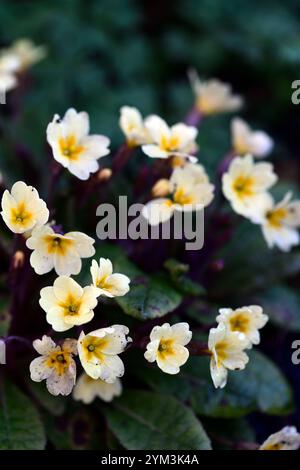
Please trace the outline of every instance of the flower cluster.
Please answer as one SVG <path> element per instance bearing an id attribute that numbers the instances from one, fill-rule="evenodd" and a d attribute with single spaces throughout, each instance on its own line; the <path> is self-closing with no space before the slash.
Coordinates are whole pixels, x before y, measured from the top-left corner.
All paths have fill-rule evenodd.
<path id="1" fill-rule="evenodd" d="M 208 348 L 211 353 L 210 368 L 213 382 L 216 388 L 223 388 L 227 382 L 228 370 L 240 370 L 244 369 L 249 360 L 249 358 L 245 351 L 260 342 L 260 337 L 259 330 L 265 325 L 268 320 L 267 315 L 263 314 L 262 307 L 253 305 L 255 306 L 242 307 L 235 310 L 228 308 L 223 308 L 219 310 L 220 315 L 216 319 L 218 323 L 218 327 L 210 330 L 208 342 Z"/>
<path id="2" fill-rule="evenodd" d="M 76 331 L 75 337 L 54 341 L 48 334 L 32 342 L 38 356 L 30 364 L 31 379 L 37 383 L 45 380 L 48 391 L 54 395 L 70 395 L 88 405 L 96 398 L 109 402 L 122 393 L 121 379 L 126 371 L 121 355 L 132 345 L 143 350 L 145 360 L 156 365 L 162 372 L 172 375 L 178 374 L 193 352 L 192 330 L 187 322 L 156 324 L 144 338 L 130 337 L 128 326 L 111 321 L 102 328 L 87 328 L 87 324 L 98 317 L 98 305 L 115 297 L 124 296 L 130 291 L 130 278 L 123 273 L 115 272 L 111 260 L 103 257 L 90 260 L 90 281 L 80 281 L 73 279 L 82 271 L 82 260 L 95 256 L 95 240 L 86 234 L 78 231 L 63 232 L 49 221 L 49 210 L 36 189 L 20 180 L 2 194 L 1 215 L 8 228 L 19 237 L 23 237 L 30 254 L 30 265 L 38 276 L 54 271 L 58 276 L 40 291 L 39 304 L 48 323 L 54 332 Z M 166 173 L 152 185 L 151 198 L 144 207 L 143 214 L 151 226 L 168 221 L 177 211 L 195 211 L 207 206 L 213 201 L 215 188 L 203 166 L 196 161 L 198 129 L 183 122 L 170 126 L 158 115 L 150 115 L 144 119 L 136 108 L 125 106 L 121 108 L 119 124 L 126 138 L 126 152 L 138 146 L 146 156 L 162 160 Z M 254 131 L 241 118 L 234 118 L 231 125 L 232 139 L 231 163 L 222 176 L 222 191 L 235 212 L 260 225 L 269 247 L 277 246 L 284 251 L 299 243 L 300 201 L 292 201 L 290 192 L 277 204 L 269 192 L 278 179 L 272 164 L 254 160 L 267 156 L 273 148 L 273 140 L 264 131 Z M 211 377 L 215 388 L 225 388 L 229 371 L 243 371 L 249 361 L 248 350 L 260 343 L 260 331 L 269 319 L 259 304 L 235 308 L 221 308 L 216 319 L 217 327 L 210 329 L 207 341 L 200 353 L 209 356 Z M 82 181 L 99 171 L 99 159 L 109 154 L 110 139 L 102 135 L 90 135 L 89 114 L 69 108 L 62 119 L 57 114 L 47 126 L 47 139 L 56 162 Z M 200 116 L 238 110 L 242 104 L 242 99 L 232 94 L 231 87 L 216 80 L 201 81 L 194 71 L 189 74 L 196 97 L 195 108 Z M 7 88 L 10 80 L 15 80 L 15 70 L 22 70 L 42 58 L 44 51 L 27 41 L 16 44 L 0 56 L 0 90 L 2 73 Z M 300 439 L 295 427 L 286 427 L 266 440 L 261 446 L 261 450 L 275 450 L 297 449 L 300 444 Z M 24 253 L 15 252 L 14 259 L 16 263 L 24 258 Z M 83 370 L 77 380 L 78 364 Z M 103 182 L 102 176 L 100 171 L 98 181 Z"/>
<path id="3" fill-rule="evenodd" d="M 234 211 L 247 218 L 252 222 L 260 225 L 265 239 L 270 248 L 276 246 L 283 251 L 288 251 L 300 242 L 299 234 L 297 230 L 300 226 L 300 200 L 291 201 L 292 193 L 288 192 L 281 201 L 275 202 L 270 190 L 278 180 L 272 164 L 263 162 L 255 163 L 253 157 L 261 158 L 269 154 L 273 146 L 273 141 L 267 134 L 261 131 L 252 131 L 246 123 L 238 118 L 232 120 L 232 133 L 233 147 L 235 156 L 229 166 L 228 170 L 223 174 L 222 181 L 223 194 L 229 201 Z"/>
<path id="4" fill-rule="evenodd" d="M 195 127 L 180 123 L 174 125 L 170 127 L 163 119 L 156 115 L 152 115 L 143 120 L 142 116 L 136 108 L 126 106 L 121 108 L 120 122 L 120 126 L 126 138 L 127 144 L 130 147 L 140 146 L 145 154 L 151 158 L 172 159 L 175 163 L 179 157 L 183 161 L 188 160 L 194 162 L 198 160 L 192 155 L 197 151 L 198 147 L 195 141 L 198 131 Z"/>

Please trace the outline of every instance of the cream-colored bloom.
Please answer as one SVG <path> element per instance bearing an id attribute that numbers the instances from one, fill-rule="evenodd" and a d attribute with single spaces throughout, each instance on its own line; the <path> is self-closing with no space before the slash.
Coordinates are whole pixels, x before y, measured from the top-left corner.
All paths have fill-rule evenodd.
<path id="1" fill-rule="evenodd" d="M 121 129 L 126 137 L 127 143 L 130 147 L 134 147 L 145 144 L 149 141 L 149 136 L 144 124 L 144 121 L 141 114 L 137 108 L 127 106 L 123 106 L 120 110 L 120 115 L 119 124 Z"/>
<path id="2" fill-rule="evenodd" d="M 217 316 L 216 320 L 219 324 L 224 323 L 229 331 L 243 333 L 249 341 L 249 348 L 252 344 L 256 345 L 260 343 L 260 336 L 259 329 L 263 328 L 268 320 L 268 316 L 264 314 L 262 307 L 255 305 L 250 306 L 242 307 L 235 310 L 228 308 L 221 308 L 219 311 L 220 315 Z"/>
<path id="3" fill-rule="evenodd" d="M 207 81 L 202 81 L 195 70 L 191 70 L 189 73 L 189 77 L 191 85 L 196 97 L 196 106 L 200 113 L 204 115 L 216 114 L 221 113 L 235 111 L 241 108 L 244 100 L 238 95 L 233 95 L 231 86 L 216 79 L 212 79 Z"/>
<path id="4" fill-rule="evenodd" d="M 46 54 L 46 48 L 43 46 L 36 46 L 32 40 L 28 39 L 20 39 L 15 41 L 12 45 L 7 51 L 9 53 L 16 56 L 20 60 L 20 65 L 19 69 L 24 70 L 28 68 L 32 65 L 36 63 L 45 58 Z"/>
<path id="5" fill-rule="evenodd" d="M 86 373 L 94 379 L 101 379 L 106 382 L 110 383 L 114 383 L 117 378 L 124 375 L 124 365 L 119 356 L 125 349 L 128 343 L 132 341 L 127 335 L 129 331 L 127 327 L 123 325 L 113 325 L 113 326 L 96 330 L 91 332 L 86 335 L 82 331 L 78 340 L 78 352 L 81 363 Z"/>
<path id="6" fill-rule="evenodd" d="M 94 379 L 87 375 L 88 374 L 83 373 L 77 382 L 74 389 L 73 394 L 73 398 L 76 400 L 82 401 L 83 403 L 88 404 L 92 403 L 96 398 L 100 398 L 102 400 L 106 402 L 111 402 L 113 398 L 121 395 L 122 391 L 122 387 L 120 379 L 117 378 L 114 383 L 108 383 L 100 379 Z"/>
<path id="7" fill-rule="evenodd" d="M 194 127 L 179 123 L 169 127 L 165 121 L 158 116 L 152 115 L 145 119 L 145 128 L 147 129 L 150 139 L 154 143 L 143 145 L 142 148 L 143 152 L 151 158 L 162 158 L 164 159 L 178 155 L 186 158 L 193 162 L 197 161 L 197 158 L 190 155 L 198 149 L 195 140 L 199 131 Z"/>
<path id="8" fill-rule="evenodd" d="M 268 134 L 263 131 L 253 131 L 245 121 L 240 118 L 233 118 L 231 122 L 231 128 L 233 148 L 237 155 L 243 155 L 250 154 L 256 157 L 264 157 L 268 155 L 272 150 L 273 146 L 273 141 Z"/>
<path id="9" fill-rule="evenodd" d="M 273 170 L 273 164 L 264 162 L 254 163 L 252 155 L 247 155 L 244 157 L 238 157 L 234 158 L 230 165 L 228 171 L 222 176 L 222 186 L 224 196 L 229 200 L 234 211 L 244 216 L 255 220 L 260 217 L 269 201 L 269 196 L 267 191 L 278 179 Z"/>
<path id="10" fill-rule="evenodd" d="M 163 197 L 168 195 L 171 191 L 171 187 L 170 182 L 168 179 L 162 178 L 157 181 L 152 188 L 151 193 L 153 197 Z"/>
<path id="11" fill-rule="evenodd" d="M 17 79 L 16 74 L 20 66 L 20 61 L 16 55 L 3 51 L 0 56 L 0 92 L 4 93 L 16 87 L 17 83 Z"/>
<path id="12" fill-rule="evenodd" d="M 147 219 L 150 225 L 156 225 L 169 219 L 173 215 L 175 210 L 182 211 L 193 211 L 207 206 L 213 199 L 214 186 L 210 183 L 207 175 L 204 169 L 201 165 L 188 163 L 183 167 L 179 167 L 174 169 L 169 182 L 169 190 L 170 194 L 169 198 L 158 198 L 153 200 L 146 204 L 142 212 L 143 216 Z"/>
<path id="13" fill-rule="evenodd" d="M 91 286 L 82 288 L 76 281 L 69 277 L 63 276 L 57 278 L 52 286 L 41 288 L 39 304 L 47 314 L 46 318 L 48 323 L 51 324 L 55 331 L 67 331 L 75 325 L 80 325 L 90 322 L 94 316 L 94 309 L 97 304 L 97 297 L 96 290 Z"/>
<path id="14" fill-rule="evenodd" d="M 81 258 L 89 258 L 95 254 L 94 239 L 81 232 L 69 232 L 64 235 L 57 233 L 49 226 L 45 226 L 34 229 L 26 243 L 27 247 L 33 251 L 30 257 L 30 262 L 32 266 L 37 274 L 46 274 L 54 268 L 59 277 L 65 275 L 67 276 L 79 274 L 82 265 Z"/>
<path id="15" fill-rule="evenodd" d="M 11 231 L 15 233 L 23 233 L 33 229 L 44 224 L 48 221 L 49 213 L 45 202 L 39 198 L 39 194 L 35 188 L 27 185 L 23 181 L 17 181 L 12 187 L 10 192 L 6 189 L 2 197 L 2 210 L 1 214 L 4 221 Z"/>
<path id="16" fill-rule="evenodd" d="M 263 234 L 269 247 L 272 248 L 276 246 L 281 250 L 287 252 L 294 246 L 298 245 L 300 241 L 298 230 L 297 230 L 300 226 L 300 200 L 291 201 L 292 193 L 288 192 L 282 200 L 276 204 L 270 194 L 261 219 L 256 222 L 261 223 Z"/>
<path id="17" fill-rule="evenodd" d="M 208 343 L 208 348 L 211 352 L 210 371 L 215 388 L 222 388 L 226 385 L 227 381 L 228 370 L 243 370 L 249 359 L 244 350 L 248 345 L 249 341 L 243 333 L 233 332 L 229 331 L 224 323 L 220 323 L 217 328 L 210 329 Z"/>
<path id="18" fill-rule="evenodd" d="M 192 337 L 192 332 L 190 331 L 188 323 L 178 323 L 172 326 L 168 323 L 165 323 L 161 326 L 155 326 L 152 330 L 150 336 L 150 341 L 147 346 L 147 349 L 144 355 L 147 361 L 152 362 L 156 361 L 159 368 L 164 372 L 170 374 L 176 374 L 180 372 L 180 367 L 187 362 L 189 355 L 189 351 L 185 346 L 189 343 Z"/>
<path id="19" fill-rule="evenodd" d="M 273 434 L 269 436 L 265 442 L 260 446 L 259 450 L 297 450 L 300 446 L 300 435 L 297 430 L 294 426 L 286 426 L 278 432 Z"/>
<path id="20" fill-rule="evenodd" d="M 96 260 L 93 260 L 90 270 L 92 275 L 93 285 L 98 296 L 103 295 L 111 298 L 118 296 L 123 296 L 129 291 L 129 287 L 130 279 L 125 275 L 117 273 L 113 273 L 113 266 L 110 260 L 104 258 L 100 258 L 99 265 Z"/>
<path id="21" fill-rule="evenodd" d="M 108 154 L 110 141 L 108 138 L 102 135 L 89 135 L 89 115 L 85 112 L 81 112 L 77 113 L 76 109 L 70 108 L 62 119 L 57 115 L 54 116 L 53 121 L 47 126 L 47 138 L 48 142 L 52 148 L 54 159 L 74 175 L 82 180 L 87 180 L 91 173 L 97 172 L 99 168 L 98 159 Z"/>
<path id="22" fill-rule="evenodd" d="M 74 387 L 76 379 L 76 365 L 72 355 L 77 355 L 77 341 L 72 339 L 66 339 L 61 346 L 57 345 L 50 337 L 44 335 L 41 340 L 38 339 L 33 342 L 33 347 L 41 356 L 33 360 L 30 365 L 30 371 L 31 379 L 36 382 L 40 382 L 46 379 L 46 385 L 49 392 L 54 395 L 69 395 Z"/>

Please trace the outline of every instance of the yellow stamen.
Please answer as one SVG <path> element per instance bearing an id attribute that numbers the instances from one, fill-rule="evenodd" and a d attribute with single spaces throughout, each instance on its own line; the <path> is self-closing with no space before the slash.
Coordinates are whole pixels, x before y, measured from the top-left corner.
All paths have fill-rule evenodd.
<path id="1" fill-rule="evenodd" d="M 61 256 L 65 256 L 68 250 L 72 248 L 74 244 L 73 240 L 70 240 L 63 237 L 57 234 L 52 234 L 54 235 L 47 235 L 43 238 L 46 244 L 48 253 L 51 254 L 57 254 Z"/>
<path id="2" fill-rule="evenodd" d="M 282 224 L 283 220 L 288 214 L 287 210 L 286 209 L 281 207 L 271 211 L 267 212 L 266 217 L 270 225 L 275 228 L 280 228 Z"/>
<path id="3" fill-rule="evenodd" d="M 174 341 L 173 339 L 162 339 L 159 344 L 158 350 L 158 354 L 162 360 L 166 358 L 166 356 L 173 355 L 174 353 L 173 347 Z"/>
<path id="4" fill-rule="evenodd" d="M 55 351 L 48 356 L 45 362 L 45 364 L 47 367 L 55 369 L 56 373 L 59 375 L 63 375 L 67 370 L 69 366 L 71 361 L 71 357 L 69 353 L 65 351 Z"/>
<path id="5" fill-rule="evenodd" d="M 83 146 L 78 143 L 75 136 L 74 135 L 70 135 L 65 138 L 61 138 L 59 139 L 59 143 L 60 149 L 62 154 L 70 160 L 74 161 L 78 160 L 79 156 L 85 149 Z"/>
<path id="6" fill-rule="evenodd" d="M 86 361 L 91 361 L 95 356 L 99 361 L 103 361 L 105 356 L 103 352 L 103 348 L 108 344 L 108 342 L 107 338 L 99 338 L 92 336 L 86 336 L 82 341 L 83 351 L 85 358 Z"/>
<path id="7" fill-rule="evenodd" d="M 174 151 L 178 150 L 180 144 L 180 140 L 179 136 L 171 136 L 170 138 L 164 135 L 162 135 L 160 142 L 160 147 L 161 149 L 169 152 L 170 151 Z"/>
<path id="8" fill-rule="evenodd" d="M 247 333 L 249 326 L 250 321 L 248 316 L 247 315 L 242 313 L 239 313 L 232 317 L 231 317 L 229 322 L 231 331 L 238 331 L 243 333 Z"/>
<path id="9" fill-rule="evenodd" d="M 178 187 L 175 192 L 173 196 L 174 202 L 181 205 L 192 204 L 194 201 L 194 197 L 191 195 L 187 194 L 183 187 Z"/>
<path id="10" fill-rule="evenodd" d="M 252 195 L 254 194 L 253 187 L 254 182 L 253 178 L 252 178 L 248 176 L 238 176 L 233 183 L 233 188 L 239 198 L 247 197 Z"/>
<path id="11" fill-rule="evenodd" d="M 17 207 L 11 208 L 11 218 L 12 222 L 18 225 L 25 226 L 32 220 L 33 216 L 33 214 L 29 211 L 27 209 L 24 202 L 21 202 Z"/>

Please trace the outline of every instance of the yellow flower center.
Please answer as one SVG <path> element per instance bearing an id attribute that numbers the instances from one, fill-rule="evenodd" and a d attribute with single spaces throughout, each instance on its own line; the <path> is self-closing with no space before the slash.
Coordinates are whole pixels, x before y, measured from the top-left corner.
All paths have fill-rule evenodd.
<path id="1" fill-rule="evenodd" d="M 278 208 L 274 210 L 272 210 L 267 212 L 266 217 L 270 225 L 275 228 L 280 228 L 283 220 L 288 214 L 287 210 L 284 208 Z"/>
<path id="2" fill-rule="evenodd" d="M 47 250 L 49 254 L 57 254 L 61 256 L 65 256 L 68 251 L 72 248 L 74 244 L 73 240 L 68 239 L 62 236 L 56 235 L 58 234 L 55 234 L 51 235 L 47 235 L 44 237 L 44 241 L 47 247 Z"/>
<path id="3" fill-rule="evenodd" d="M 246 176 L 241 175 L 237 177 L 233 183 L 233 189 L 236 193 L 236 195 L 240 198 L 242 198 L 250 196 L 254 194 L 253 187 L 254 181 L 252 177 Z"/>
<path id="4" fill-rule="evenodd" d="M 59 304 L 64 310 L 64 314 L 65 316 L 69 316 L 78 315 L 80 312 L 81 302 L 82 304 L 81 299 L 76 298 L 71 294 L 69 294 L 65 300 Z"/>
<path id="5" fill-rule="evenodd" d="M 65 138 L 61 138 L 59 139 L 59 143 L 60 149 L 62 154 L 70 160 L 74 161 L 78 160 L 79 156 L 85 149 L 83 146 L 78 143 L 75 136 L 74 135 L 70 135 Z"/>
<path id="6" fill-rule="evenodd" d="M 221 341 L 215 345 L 215 349 L 217 356 L 217 366 L 219 367 L 223 361 L 227 358 L 227 353 L 228 345 L 226 341 Z"/>
<path id="7" fill-rule="evenodd" d="M 158 354 L 162 360 L 166 358 L 166 356 L 173 355 L 174 353 L 173 347 L 174 343 L 174 340 L 172 339 L 161 339 L 161 340 L 158 347 Z"/>
<path id="8" fill-rule="evenodd" d="M 55 351 L 52 353 L 50 353 L 45 362 L 46 367 L 54 369 L 58 375 L 62 375 L 66 373 L 66 372 L 69 367 L 71 360 L 71 356 L 69 352 L 63 351 Z"/>
<path id="9" fill-rule="evenodd" d="M 236 314 L 236 315 L 231 317 L 229 322 L 231 331 L 238 331 L 243 333 L 247 333 L 249 326 L 250 321 L 248 316 L 249 315 L 241 313 Z"/>
<path id="10" fill-rule="evenodd" d="M 98 338 L 94 336 L 89 336 L 88 334 L 82 341 L 83 352 L 85 360 L 89 362 L 90 361 L 95 357 L 100 361 L 104 361 L 105 354 L 103 353 L 103 349 L 108 343 L 108 339 L 106 338 Z"/>
<path id="11" fill-rule="evenodd" d="M 191 195 L 186 193 L 186 192 L 183 187 L 178 187 L 175 192 L 173 196 L 174 202 L 181 205 L 192 204 L 194 201 L 194 197 Z"/>
<path id="12" fill-rule="evenodd" d="M 162 136 L 160 142 L 160 148 L 163 150 L 168 151 L 166 152 L 174 151 L 178 150 L 178 148 L 180 144 L 180 137 L 175 135 L 170 137 L 163 135 Z"/>
<path id="13" fill-rule="evenodd" d="M 11 208 L 11 218 L 12 222 L 20 226 L 25 226 L 31 223 L 31 222 L 33 218 L 33 214 L 29 211 L 27 209 L 24 202 L 20 202 L 17 207 Z"/>

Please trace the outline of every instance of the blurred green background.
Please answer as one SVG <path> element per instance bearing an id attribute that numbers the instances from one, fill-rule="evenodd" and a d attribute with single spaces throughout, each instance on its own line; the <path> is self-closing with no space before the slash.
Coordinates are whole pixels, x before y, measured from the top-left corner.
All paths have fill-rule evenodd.
<path id="1" fill-rule="evenodd" d="M 193 65 L 204 78 L 216 77 L 232 83 L 234 90 L 245 96 L 246 105 L 241 114 L 255 126 L 265 128 L 276 140 L 275 157 L 284 161 L 289 157 L 298 157 L 298 138 L 300 123 L 298 107 L 291 103 L 291 82 L 299 77 L 300 55 L 300 6 L 298 0 L 232 0 L 228 3 L 221 0 L 166 0 L 162 1 L 114 0 L 17 1 L 3 0 L 0 5 L 0 18 L 3 25 L 0 40 L 4 47 L 19 37 L 27 37 L 48 48 L 47 58 L 33 67 L 29 72 L 32 79 L 22 97 L 22 111 L 12 126 L 2 125 L 13 139 L 17 139 L 34 154 L 36 162 L 43 164 L 45 151 L 45 130 L 54 113 L 63 113 L 70 105 L 90 113 L 92 131 L 106 134 L 112 138 L 114 148 L 123 138 L 118 127 L 118 114 L 120 106 L 127 104 L 138 106 L 143 114 L 154 113 L 160 114 L 172 123 L 183 119 L 193 102 L 193 96 L 187 80 L 186 70 Z M 217 161 L 230 146 L 229 117 L 223 116 L 207 120 L 200 144 L 202 148 L 202 159 L 209 167 L 212 160 Z M 1 166 L 9 169 L 14 158 L 8 144 L 4 142 L 0 149 Z M 290 164 L 287 168 L 282 169 L 294 176 L 300 169 Z"/>

